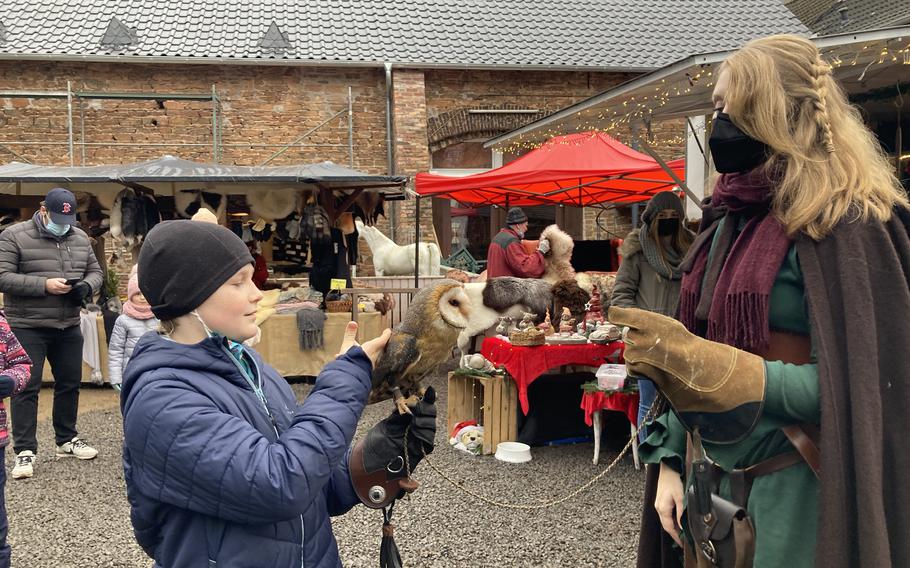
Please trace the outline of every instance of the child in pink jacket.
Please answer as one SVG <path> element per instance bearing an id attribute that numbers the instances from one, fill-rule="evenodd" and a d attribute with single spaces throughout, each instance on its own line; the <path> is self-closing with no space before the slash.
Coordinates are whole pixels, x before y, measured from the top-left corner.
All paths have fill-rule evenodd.
<path id="1" fill-rule="evenodd" d="M 29 382 L 30 377 L 31 361 L 12 331 L 3 313 L 0 309 L 0 463 L 4 463 L 5 448 L 9 443 L 9 437 L 7 423 L 7 415 L 3 399 L 16 394 L 23 390 Z M 5 493 L 6 471 L 4 466 L 0 471 L 0 568 L 9 568 L 11 551 L 10 547 L 7 542 L 8 524 L 5 503 Z M 32 456 L 18 459 L 35 459 Z"/>

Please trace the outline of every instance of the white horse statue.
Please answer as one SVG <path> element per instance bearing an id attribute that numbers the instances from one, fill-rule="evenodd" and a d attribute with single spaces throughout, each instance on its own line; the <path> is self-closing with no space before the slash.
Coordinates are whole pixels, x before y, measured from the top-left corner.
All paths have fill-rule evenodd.
<path id="1" fill-rule="evenodd" d="M 358 219 L 355 223 L 359 233 L 365 240 L 371 250 L 375 272 L 376 276 L 405 276 L 414 274 L 415 266 L 415 244 L 399 245 L 386 236 L 377 228 L 365 225 Z M 436 243 L 420 243 L 419 264 L 419 275 L 428 276 L 438 276 L 440 271 L 441 253 Z"/>

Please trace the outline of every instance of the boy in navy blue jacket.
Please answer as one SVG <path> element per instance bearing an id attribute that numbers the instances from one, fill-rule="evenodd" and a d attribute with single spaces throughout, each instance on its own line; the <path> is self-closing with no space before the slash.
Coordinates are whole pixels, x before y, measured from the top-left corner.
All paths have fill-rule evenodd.
<path id="1" fill-rule="evenodd" d="M 212 566 L 285 568 L 342 566 L 328 517 L 341 514 L 365 499 L 354 489 L 349 448 L 370 389 L 372 370 L 390 336 L 388 330 L 379 338 L 351 349 L 323 369 L 305 403 L 299 406 L 286 381 L 241 342 L 256 334 L 255 311 L 262 294 L 253 283 L 253 260 L 243 242 L 224 226 L 189 221 L 173 221 L 156 225 L 144 242 L 139 261 L 140 288 L 162 323 L 162 332 L 141 338 L 125 371 L 121 404 L 124 417 L 124 465 L 133 526 L 138 542 L 161 568 Z M 435 427 L 434 395 L 428 395 L 409 418 L 392 415 L 372 429 L 358 448 L 374 462 L 398 463 L 406 450 L 412 466 L 432 450 Z M 395 426 L 403 420 L 412 420 L 406 448 L 402 429 Z"/>

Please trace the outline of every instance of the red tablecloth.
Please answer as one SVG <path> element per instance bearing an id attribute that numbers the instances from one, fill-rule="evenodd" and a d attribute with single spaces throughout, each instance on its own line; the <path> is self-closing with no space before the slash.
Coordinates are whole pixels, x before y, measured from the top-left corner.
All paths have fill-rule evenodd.
<path id="1" fill-rule="evenodd" d="M 582 398 L 581 407 L 584 411 L 585 415 L 585 421 L 588 426 L 592 426 L 592 418 L 593 412 L 600 410 L 609 410 L 623 412 L 627 417 L 631 425 L 637 426 L 637 421 L 639 405 L 639 393 L 635 393 L 585 392 Z"/>
<path id="2" fill-rule="evenodd" d="M 606 362 L 615 363 L 622 362 L 623 343 L 618 341 L 603 345 L 591 344 L 569 345 L 546 345 L 531 347 L 513 346 L 510 342 L 494 337 L 484 338 L 481 349 L 482 355 L 494 364 L 503 367 L 516 382 L 519 399 L 523 413 L 527 414 L 529 409 L 528 394 L 529 385 L 548 370 L 564 365 L 583 365 L 597 367 Z"/>

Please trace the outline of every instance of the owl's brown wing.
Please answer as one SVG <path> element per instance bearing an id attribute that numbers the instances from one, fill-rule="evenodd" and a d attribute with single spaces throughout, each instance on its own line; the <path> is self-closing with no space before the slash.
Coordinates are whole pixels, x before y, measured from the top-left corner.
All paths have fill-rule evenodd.
<path id="1" fill-rule="evenodd" d="M 391 398 L 391 387 L 397 386 L 402 379 L 407 376 L 408 372 L 420 359 L 416 336 L 393 331 L 382 357 L 373 372 L 372 385 L 369 401 L 371 403 Z"/>

